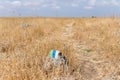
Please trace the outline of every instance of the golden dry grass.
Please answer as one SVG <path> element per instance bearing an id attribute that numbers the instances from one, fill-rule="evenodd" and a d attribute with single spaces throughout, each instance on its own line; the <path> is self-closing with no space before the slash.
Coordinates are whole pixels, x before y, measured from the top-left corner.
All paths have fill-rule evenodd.
<path id="1" fill-rule="evenodd" d="M 0 80 L 55 80 L 53 79 L 62 80 L 119 80 L 120 78 L 120 19 L 118 18 L 79 18 L 81 19 L 75 18 L 0 18 Z M 59 69 L 51 69 L 47 74 L 43 68 L 44 61 L 48 54 L 51 49 L 57 49 L 61 51 L 68 59 L 69 60 L 68 69 L 69 70 L 64 73 Z"/>

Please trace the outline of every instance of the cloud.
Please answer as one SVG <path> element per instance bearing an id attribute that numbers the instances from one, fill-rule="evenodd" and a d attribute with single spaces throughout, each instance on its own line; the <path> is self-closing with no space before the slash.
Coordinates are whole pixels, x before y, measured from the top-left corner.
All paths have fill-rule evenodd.
<path id="1" fill-rule="evenodd" d="M 84 9 L 90 10 L 94 7 L 91 6 L 85 6 Z"/>
<path id="2" fill-rule="evenodd" d="M 51 1 L 49 3 L 49 0 L 46 4 L 51 8 L 54 10 L 57 10 L 61 8 L 61 6 L 59 6 L 58 2 L 57 2 L 55 0 Z"/>
<path id="3" fill-rule="evenodd" d="M 40 3 L 38 2 L 25 2 L 27 1 L 23 2 L 23 6 L 26 7 L 35 7 L 40 5 Z"/>
<path id="4" fill-rule="evenodd" d="M 62 8 L 61 7 L 61 5 L 60 7 L 57 1 L 58 0 L 36 0 L 32 1 L 34 0 L 30 1 L 26 0 L 27 1 L 23 1 L 23 7 L 30 8 L 35 8 L 33 9 L 37 8 L 41 9 L 39 8 L 49 8 L 54 10 Z"/>
<path id="5" fill-rule="evenodd" d="M 0 10 L 4 9 L 4 7 L 0 1 Z"/>
<path id="6" fill-rule="evenodd" d="M 120 5 L 120 1 L 118 0 L 97 0 L 97 5 L 100 6 L 119 6 Z"/>
<path id="7" fill-rule="evenodd" d="M 111 4 L 117 6 L 119 6 L 120 4 L 120 3 L 115 0 L 111 0 Z"/>
<path id="8" fill-rule="evenodd" d="M 72 3 L 71 6 L 74 7 L 78 7 L 79 5 L 80 4 Z"/>
<path id="9" fill-rule="evenodd" d="M 14 7 L 29 7 L 27 8 L 35 7 L 33 8 L 40 7 L 44 7 L 42 8 L 46 7 L 53 8 L 58 8 L 56 9 L 63 7 L 67 6 L 66 5 L 70 7 L 82 7 L 88 9 L 86 8 L 91 8 L 91 9 L 95 7 L 96 6 L 104 6 L 102 5 L 107 6 L 108 5 L 119 6 L 120 5 L 120 1 L 116 0 L 6 0 L 8 1 L 1 0 L 2 4 L 2 6 L 10 8 L 11 6 Z M 84 6 L 85 7 L 82 6 L 83 4 Z"/>
<path id="10" fill-rule="evenodd" d="M 74 7 L 79 7 L 80 6 L 80 2 L 81 3 L 85 0 L 74 0 L 72 1 L 71 2 L 71 6 Z"/>
<path id="11" fill-rule="evenodd" d="M 43 4 L 42 7 L 45 8 L 49 5 L 46 4 Z"/>
<path id="12" fill-rule="evenodd" d="M 4 9 L 5 7 L 1 5 L 0 6 L 0 10 Z"/>
<path id="13" fill-rule="evenodd" d="M 57 10 L 61 8 L 62 7 L 55 5 L 57 6 L 53 6 L 52 9 Z"/>
<path id="14" fill-rule="evenodd" d="M 95 6 L 96 2 L 96 0 L 89 0 L 88 3 L 89 6 Z"/>
<path id="15" fill-rule="evenodd" d="M 111 7 L 120 8 L 120 0 L 0 0 L 0 8 L 1 12 L 6 12 L 6 14 L 9 10 L 9 12 L 12 11 L 20 12 L 24 14 L 25 10 L 26 12 L 30 12 L 31 15 L 35 10 L 40 11 L 40 10 L 48 12 L 46 11 L 52 11 L 54 12 L 55 10 L 59 10 L 58 12 L 62 11 L 65 12 L 67 10 L 74 9 L 76 9 L 74 10 L 79 9 L 79 11 L 83 10 L 87 11 L 88 10 L 96 9 L 97 11 L 97 8 L 107 7 L 108 9 L 109 5 Z"/>
<path id="16" fill-rule="evenodd" d="M 96 4 L 97 0 L 89 0 L 87 4 L 88 5 L 85 5 L 84 9 L 91 10 L 89 9 L 93 9 Z"/>
<path id="17" fill-rule="evenodd" d="M 21 1 L 14 1 L 10 3 L 12 6 L 17 7 L 22 5 Z"/>
<path id="18" fill-rule="evenodd" d="M 89 10 L 97 7 L 108 6 L 120 6 L 120 1 L 116 0 L 88 0 L 90 1 L 86 0 L 87 4 L 84 6 L 84 10 L 85 9 Z M 88 2 L 87 3 L 87 1 L 88 1 Z"/>
<path id="19" fill-rule="evenodd" d="M 52 9 L 57 10 L 61 8 L 60 6 L 55 3 L 52 3 L 50 6 Z"/>
<path id="20" fill-rule="evenodd" d="M 3 10 L 4 7 L 5 10 L 16 9 L 22 6 L 22 2 L 20 1 L 3 1 L 5 2 L 0 2 L 0 6 Z"/>

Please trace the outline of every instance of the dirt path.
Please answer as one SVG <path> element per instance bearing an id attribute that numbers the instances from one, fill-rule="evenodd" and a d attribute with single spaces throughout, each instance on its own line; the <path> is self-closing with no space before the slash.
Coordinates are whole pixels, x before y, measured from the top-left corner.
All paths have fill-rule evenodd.
<path id="1" fill-rule="evenodd" d="M 61 39 L 65 40 L 65 45 L 68 46 L 72 46 L 74 49 L 74 55 L 78 57 L 75 58 L 81 63 L 77 63 L 81 65 L 79 67 L 81 71 L 80 74 L 84 79 L 81 78 L 81 80 L 88 80 L 86 79 L 93 80 L 116 80 L 114 79 L 118 80 L 118 76 L 114 75 L 117 73 L 113 72 L 113 74 L 110 70 L 107 74 L 104 68 L 106 68 L 107 71 L 108 69 L 108 67 L 115 68 L 113 67 L 115 66 L 111 67 L 112 65 L 112 63 L 106 60 L 101 58 L 97 51 L 89 51 L 91 52 L 87 51 L 90 49 L 86 46 L 88 45 L 81 44 L 76 40 L 71 37 L 74 35 L 73 29 L 75 28 L 72 26 L 64 26 L 64 29 L 61 36 Z"/>
<path id="2" fill-rule="evenodd" d="M 75 52 L 74 52 L 76 56 L 78 56 L 79 59 L 84 60 L 89 60 L 93 61 L 93 59 L 91 59 L 97 56 L 94 54 L 96 52 L 89 52 L 88 54 L 87 49 L 89 48 L 85 45 L 80 43 L 76 40 L 73 38 L 72 38 L 74 35 L 73 28 L 75 27 L 71 26 L 66 26 L 65 25 L 64 30 L 62 33 L 61 38 L 64 40 L 68 40 L 66 41 L 65 41 L 65 45 L 73 46 Z M 92 55 L 93 54 L 95 55 Z M 95 62 L 95 61 L 94 60 L 94 62 Z M 97 62 L 96 61 L 96 63 L 97 63 Z"/>

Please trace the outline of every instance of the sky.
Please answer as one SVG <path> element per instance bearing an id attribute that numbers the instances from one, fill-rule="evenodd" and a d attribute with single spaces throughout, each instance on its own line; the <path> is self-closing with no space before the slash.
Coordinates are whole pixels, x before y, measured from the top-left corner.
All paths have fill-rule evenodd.
<path id="1" fill-rule="evenodd" d="M 120 0 L 0 0 L 0 17 L 19 16 L 27 16 L 25 17 L 34 16 L 51 17 L 89 17 L 94 16 L 98 17 L 115 16 L 120 16 Z"/>

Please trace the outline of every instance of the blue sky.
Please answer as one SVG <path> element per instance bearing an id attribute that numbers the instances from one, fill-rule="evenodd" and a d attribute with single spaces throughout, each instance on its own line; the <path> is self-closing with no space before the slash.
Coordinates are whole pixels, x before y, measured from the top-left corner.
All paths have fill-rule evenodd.
<path id="1" fill-rule="evenodd" d="M 51 16 L 56 17 L 56 16 L 59 17 L 82 17 L 99 16 L 114 16 L 112 15 L 120 16 L 120 0 L 0 0 L 0 15 L 1 17 L 8 16 L 43 16 L 48 17 L 46 16 L 53 17 Z"/>

